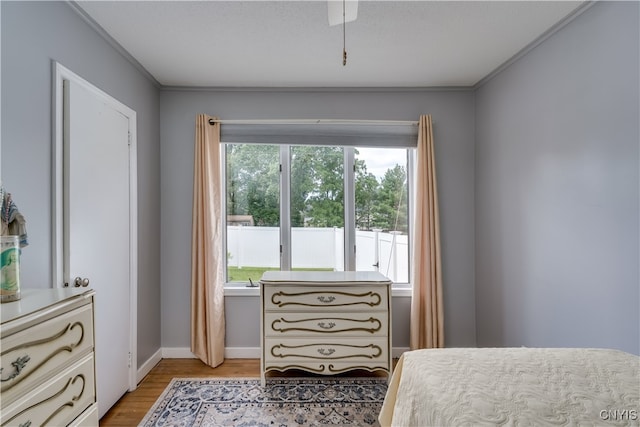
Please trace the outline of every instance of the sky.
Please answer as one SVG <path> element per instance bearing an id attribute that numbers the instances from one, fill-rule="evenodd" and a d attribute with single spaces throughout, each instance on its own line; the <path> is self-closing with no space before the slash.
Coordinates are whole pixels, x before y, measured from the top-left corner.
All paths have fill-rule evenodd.
<path id="1" fill-rule="evenodd" d="M 387 170 L 394 167 L 397 164 L 404 166 L 406 171 L 407 155 L 407 150 L 404 148 L 400 149 L 378 148 L 365 148 L 357 147 L 358 153 L 355 158 L 365 160 L 367 167 L 367 171 L 375 175 L 378 179 L 382 178 Z"/>

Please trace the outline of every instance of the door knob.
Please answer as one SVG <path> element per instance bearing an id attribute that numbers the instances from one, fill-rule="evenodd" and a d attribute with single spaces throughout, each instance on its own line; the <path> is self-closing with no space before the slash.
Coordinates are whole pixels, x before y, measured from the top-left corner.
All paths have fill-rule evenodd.
<path id="1" fill-rule="evenodd" d="M 86 278 L 76 277 L 74 280 L 74 287 L 86 287 L 88 286 L 90 282 L 88 278 Z"/>

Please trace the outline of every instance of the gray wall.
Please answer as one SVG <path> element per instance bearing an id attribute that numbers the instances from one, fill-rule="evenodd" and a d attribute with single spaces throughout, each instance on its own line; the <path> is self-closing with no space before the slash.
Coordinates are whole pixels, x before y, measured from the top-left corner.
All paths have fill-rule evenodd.
<path id="1" fill-rule="evenodd" d="M 593 6 L 568 25 L 479 89 L 476 94 L 476 309 L 477 343 L 481 346 L 611 347 L 640 354 L 639 277 L 639 4 L 603 2 Z"/>
<path id="2" fill-rule="evenodd" d="M 51 59 L 55 59 L 138 112 L 139 303 L 138 363 L 146 361 L 159 347 L 189 347 L 190 242 L 194 124 L 196 113 L 206 113 L 228 118 L 335 118 L 411 120 L 426 112 L 434 117 L 441 209 L 447 346 L 471 346 L 478 345 L 603 346 L 639 353 L 639 256 L 638 3 L 599 3 L 475 92 L 414 90 L 158 90 L 63 2 L 1 2 L 2 105 L 2 179 L 27 218 L 31 245 L 23 251 L 23 281 L 25 288 L 51 287 Z M 258 347 L 258 297 L 227 297 L 228 347 Z M 394 299 L 394 346 L 408 346 L 408 298 Z"/>
<path id="3" fill-rule="evenodd" d="M 346 90 L 227 90 L 193 91 L 165 90 L 161 91 L 161 111 L 162 233 L 161 275 L 162 279 L 162 347 L 190 347 L 189 313 L 190 309 L 190 247 L 194 130 L 196 114 L 205 113 L 228 119 L 328 118 L 416 120 L 420 114 L 433 114 L 440 197 L 444 282 L 446 344 L 450 346 L 475 346 L 474 247 L 474 124 L 473 93 L 469 91 L 422 91 Z M 259 347 L 259 297 L 226 297 L 227 332 L 226 347 Z M 409 298 L 395 297 L 394 302 L 394 346 L 405 347 L 409 344 L 408 331 Z"/>
<path id="4" fill-rule="evenodd" d="M 90 27 L 65 2 L 2 2 L 1 9 L 2 145 L 2 180 L 7 190 L 13 193 L 17 205 L 26 218 L 30 245 L 23 250 L 21 275 L 23 288 L 51 288 L 52 262 L 52 230 L 51 217 L 52 195 L 52 60 L 56 60 L 137 112 L 138 174 L 138 242 L 139 246 L 138 307 L 138 362 L 145 362 L 160 346 L 160 279 L 159 275 L 160 243 L 159 231 L 160 225 L 159 90 Z"/>

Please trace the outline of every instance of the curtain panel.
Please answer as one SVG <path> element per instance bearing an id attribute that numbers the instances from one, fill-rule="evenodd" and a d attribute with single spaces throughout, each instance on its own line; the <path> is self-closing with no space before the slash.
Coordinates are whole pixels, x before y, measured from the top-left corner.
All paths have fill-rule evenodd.
<path id="1" fill-rule="evenodd" d="M 420 117 L 418 128 L 418 141 L 416 157 L 416 184 L 413 247 L 412 295 L 411 306 L 410 337 L 410 346 L 411 350 L 425 348 L 439 348 L 444 347 L 444 324 L 440 238 L 437 189 L 432 120 L 430 115 L 424 115 Z"/>
<path id="2" fill-rule="evenodd" d="M 198 115 L 196 119 L 195 140 L 194 172 L 192 226 L 191 305 L 191 352 L 208 365 L 214 367 L 224 362 L 225 330 L 224 299 L 224 268 L 221 202 L 222 202 L 220 124 L 209 124 L 210 115 Z"/>

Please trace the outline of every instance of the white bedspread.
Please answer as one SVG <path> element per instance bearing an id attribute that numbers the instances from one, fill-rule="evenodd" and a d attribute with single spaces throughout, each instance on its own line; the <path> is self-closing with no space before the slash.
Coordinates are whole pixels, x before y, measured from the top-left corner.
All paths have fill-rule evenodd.
<path id="1" fill-rule="evenodd" d="M 491 426 L 500 425 L 523 426 L 593 426 L 640 425 L 640 357 L 616 350 L 598 349 L 506 348 L 451 348 L 412 351 L 404 353 L 397 364 L 379 418 L 381 426 L 414 427 L 441 426 Z"/>

